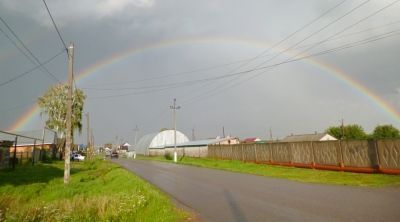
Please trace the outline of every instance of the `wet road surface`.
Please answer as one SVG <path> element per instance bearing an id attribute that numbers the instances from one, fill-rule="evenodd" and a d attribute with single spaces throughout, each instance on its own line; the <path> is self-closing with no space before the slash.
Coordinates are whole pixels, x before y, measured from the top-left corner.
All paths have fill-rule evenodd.
<path id="1" fill-rule="evenodd" d="M 119 159 L 112 160 L 158 187 L 178 201 L 196 211 L 202 220 L 207 221 L 329 221 L 400 221 L 400 188 L 365 188 L 342 186 L 312 184 L 230 172 L 203 168 L 180 165 L 153 161 Z"/>

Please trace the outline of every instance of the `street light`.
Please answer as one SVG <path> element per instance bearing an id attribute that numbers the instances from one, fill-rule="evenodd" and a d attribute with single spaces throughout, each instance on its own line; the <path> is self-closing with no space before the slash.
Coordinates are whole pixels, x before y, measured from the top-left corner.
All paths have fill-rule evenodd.
<path id="1" fill-rule="evenodd" d="M 177 162 L 177 158 L 176 141 L 176 110 L 181 108 L 179 107 L 181 106 L 176 106 L 176 98 L 174 98 L 174 101 L 173 106 L 169 106 L 171 107 L 169 108 L 173 110 L 173 114 L 174 128 L 174 162 Z"/>

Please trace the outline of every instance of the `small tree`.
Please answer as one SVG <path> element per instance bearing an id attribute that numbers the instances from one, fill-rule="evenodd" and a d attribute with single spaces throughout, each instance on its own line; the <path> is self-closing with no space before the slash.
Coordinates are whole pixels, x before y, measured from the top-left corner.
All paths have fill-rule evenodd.
<path id="1" fill-rule="evenodd" d="M 374 139 L 391 138 L 400 138 L 400 131 L 396 128 L 391 125 L 380 125 L 376 126 L 373 132 L 372 136 Z"/>
<path id="2" fill-rule="evenodd" d="M 325 132 L 338 139 L 341 139 L 342 137 L 342 132 L 341 127 L 336 126 L 332 126 L 328 128 L 328 130 L 327 128 Z"/>
<path id="3" fill-rule="evenodd" d="M 47 119 L 45 123 L 47 127 L 56 131 L 61 135 L 61 138 L 64 138 L 66 131 L 66 109 L 68 86 L 65 84 L 58 84 L 51 87 L 46 91 L 44 95 L 38 98 L 38 104 L 41 109 L 41 116 L 46 115 Z M 72 130 L 71 134 L 73 139 L 74 132 L 75 129 L 78 129 L 79 133 L 81 133 L 82 127 L 82 117 L 83 111 L 84 101 L 86 97 L 82 90 L 76 89 L 74 92 L 72 102 Z"/>
<path id="4" fill-rule="evenodd" d="M 332 126 L 327 129 L 326 132 L 327 133 L 339 139 L 366 139 L 367 137 L 367 135 L 363 129 L 362 126 L 355 124 L 350 124 L 352 125 L 347 125 L 342 128 L 341 126 Z"/>
<path id="5" fill-rule="evenodd" d="M 352 124 L 344 127 L 344 138 L 347 139 L 366 139 L 367 137 L 367 135 L 362 127 L 362 126 L 356 124 Z"/>

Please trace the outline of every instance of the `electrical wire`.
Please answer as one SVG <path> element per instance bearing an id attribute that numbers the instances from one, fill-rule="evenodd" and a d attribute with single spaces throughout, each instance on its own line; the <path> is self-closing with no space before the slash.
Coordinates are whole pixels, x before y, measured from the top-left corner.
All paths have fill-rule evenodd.
<path id="1" fill-rule="evenodd" d="M 382 35 L 371 37 L 358 41 L 346 44 L 339 47 L 334 48 L 326 50 L 313 54 L 290 60 L 287 60 L 283 62 L 267 67 L 265 67 L 266 69 L 271 68 L 288 63 L 295 62 L 312 57 L 323 55 L 340 51 L 351 48 L 356 47 L 384 39 L 400 35 L 400 29 L 393 31 L 389 32 Z M 257 77 L 263 74 L 265 74 L 265 72 L 260 72 L 262 73 L 258 73 L 255 75 L 251 76 L 243 81 L 239 82 L 224 89 L 210 94 L 205 95 L 201 95 L 190 100 L 184 101 L 181 103 L 186 105 L 203 100 L 216 95 L 226 90 L 235 86 L 237 86 Z"/>
<path id="2" fill-rule="evenodd" d="M 33 59 L 26 54 L 26 52 L 21 49 L 21 47 L 8 35 L 0 26 L 0 33 L 1 31 L 3 35 L 17 48 L 20 53 L 24 55 L 24 57 L 25 57 L 32 63 L 36 65 L 36 64 Z"/>
<path id="3" fill-rule="evenodd" d="M 135 83 L 144 82 L 150 80 L 158 80 L 167 78 L 177 76 L 194 73 L 211 70 L 222 67 L 229 66 L 235 64 L 246 62 L 251 60 L 253 58 L 248 58 L 250 59 L 245 59 L 233 61 L 229 63 L 225 63 L 191 70 L 169 74 L 159 75 L 155 77 L 141 79 L 133 81 L 129 81 L 106 83 L 107 86 L 118 84 L 118 88 L 111 88 L 89 87 L 92 86 L 100 86 L 105 85 L 104 83 L 89 85 L 90 86 L 82 89 L 95 90 L 110 90 L 114 89 L 117 90 L 121 90 L 120 84 L 127 83 Z M 360 34 L 374 30 L 383 28 L 389 26 L 395 25 L 400 23 L 400 20 L 391 22 L 381 25 L 377 26 L 350 33 L 343 35 L 341 35 L 326 41 L 320 41 L 313 43 L 303 45 L 293 48 L 298 49 L 306 48 L 313 45 L 325 43 L 329 41 L 332 41 Z M 273 55 L 275 53 L 272 53 L 261 56 L 260 58 Z M 138 87 L 137 89 L 141 89 L 143 87 Z M 135 89 L 137 88 L 133 87 L 131 89 Z M 152 88 L 150 87 L 144 87 L 147 88 Z"/>
<path id="4" fill-rule="evenodd" d="M 211 81 L 228 78 L 240 75 L 244 75 L 255 71 L 262 70 L 272 69 L 273 68 L 281 65 L 299 61 L 305 59 L 312 57 L 323 55 L 355 47 L 369 43 L 395 36 L 400 35 L 400 29 L 399 29 L 384 34 L 368 38 L 354 42 L 345 44 L 338 47 L 333 48 L 305 56 L 293 59 L 288 61 L 288 60 L 270 65 L 251 69 L 234 73 L 222 75 L 216 77 L 200 79 L 191 81 L 191 84 L 194 84 L 205 81 Z M 166 87 L 159 89 L 130 93 L 114 95 L 103 96 L 97 97 L 90 97 L 90 99 L 94 99 L 111 98 L 127 96 L 133 95 L 137 95 L 157 92 L 180 87 L 190 86 L 186 83 L 170 87 Z"/>
<path id="5" fill-rule="evenodd" d="M 39 60 L 25 44 L 18 36 L 8 24 L 0 15 L 0 20 L 6 27 L 11 33 L 18 41 L 22 46 L 28 53 L 29 55 L 33 57 L 33 59 L 37 62 L 33 64 L 35 65 L 39 64 L 41 67 L 41 68 L 45 70 L 47 74 L 48 74 L 57 82 L 61 83 L 59 79 L 44 66 L 43 65 Z"/>
<path id="6" fill-rule="evenodd" d="M 347 1 L 348 0 L 343 0 L 337 4 L 332 7 L 328 9 L 318 16 L 312 20 L 288 35 L 280 41 L 276 43 L 272 46 L 262 51 L 262 52 L 255 56 L 249 59 L 244 60 L 240 60 L 238 61 L 242 64 L 235 68 L 229 71 L 230 72 L 234 72 L 245 66 L 251 62 L 261 57 L 267 53 L 268 52 L 280 45 L 295 35 L 308 27 L 316 22 Z M 185 74 L 202 71 L 206 71 L 212 69 L 217 68 L 222 66 L 235 64 L 235 62 L 210 67 L 191 71 L 178 73 L 162 76 L 161 77 L 149 78 L 136 81 L 134 82 L 139 82 L 147 80 L 151 80 L 167 78 L 173 76 L 175 76 Z M 111 83 L 107 83 L 108 86 Z"/>
<path id="7" fill-rule="evenodd" d="M 348 11 L 330 22 L 322 27 L 303 38 L 299 41 L 287 48 L 281 51 L 280 51 L 270 58 L 263 62 L 257 65 L 256 68 L 268 63 L 287 51 L 291 50 L 300 44 L 314 36 L 336 23 L 368 3 L 371 0 L 367 0 L 365 1 L 364 1 L 352 8 Z M 223 85 L 221 84 L 217 86 L 210 91 L 209 91 L 204 94 L 209 94 L 214 92 L 223 90 L 223 88 L 225 88 L 229 87 L 229 84 L 234 81 L 240 78 L 240 76 L 239 75 L 236 79 L 232 79 L 227 83 L 224 82 Z M 202 95 L 198 95 L 196 96 L 188 99 L 186 100 L 191 100 L 200 96 Z M 321 19 L 321 16 L 317 17 Z"/>
<path id="8" fill-rule="evenodd" d="M 292 57 L 291 57 L 285 61 L 292 61 L 298 56 L 303 54 L 313 48 L 334 38 L 344 32 L 364 21 L 372 17 L 386 9 L 392 6 L 396 3 L 400 1 L 400 0 L 397 0 L 392 2 L 376 11 L 366 16 L 354 23 L 346 27 L 340 31 L 317 43 L 312 45 L 306 49 Z M 263 74 L 265 72 L 260 72 L 262 73 L 256 74 L 255 73 L 254 77 L 250 77 L 247 79 L 241 82 L 236 83 L 230 86 L 225 83 L 223 87 L 216 88 L 212 91 L 207 92 L 206 95 L 208 97 L 216 95 L 216 94 L 234 86 L 236 86 L 256 77 Z M 363 2 L 345 14 L 343 15 L 347 15 L 351 12 L 352 12 L 367 2 Z M 199 96 L 195 96 L 197 97 L 193 97 L 189 100 L 199 99 Z M 232 79 L 229 83 L 233 82 L 235 79 Z M 343 16 L 342 16 L 338 18 L 343 18 Z M 265 62 L 261 64 L 262 66 Z M 240 77 L 238 76 L 236 79 Z M 334 20 L 335 21 L 338 19 Z M 272 59 L 268 60 L 269 61 Z"/>
<path id="9" fill-rule="evenodd" d="M 68 50 L 64 40 L 63 39 L 59 30 L 57 26 L 49 9 L 47 5 L 45 0 L 43 0 L 43 2 L 50 17 L 54 27 L 57 32 L 58 35 L 67 53 Z"/>
<path id="10" fill-rule="evenodd" d="M 12 78 L 1 83 L 0 82 L 0 87 L 8 84 L 19 79 L 20 78 L 29 74 L 41 67 L 42 65 L 46 65 L 48 63 L 52 61 L 60 55 L 64 53 L 64 48 L 62 51 L 48 59 L 49 60 L 44 61 L 43 63 L 32 68 L 27 70 L 27 71 L 21 73 Z"/>

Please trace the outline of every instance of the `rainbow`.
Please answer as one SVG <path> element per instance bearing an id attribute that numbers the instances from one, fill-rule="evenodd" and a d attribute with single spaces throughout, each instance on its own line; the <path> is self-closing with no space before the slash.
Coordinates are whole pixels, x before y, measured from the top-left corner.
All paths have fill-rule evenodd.
<path id="1" fill-rule="evenodd" d="M 264 42 L 260 42 L 252 40 L 238 38 L 206 37 L 197 37 L 195 38 L 188 38 L 163 41 L 152 44 L 145 45 L 139 48 L 133 48 L 117 53 L 116 53 L 109 57 L 99 61 L 93 65 L 82 71 L 76 76 L 76 82 L 82 82 L 87 78 L 96 74 L 98 70 L 131 56 L 144 52 L 157 49 L 185 44 L 223 43 L 246 44 L 263 48 L 269 47 L 269 45 Z M 326 63 L 319 61 L 313 57 L 302 60 L 302 61 L 319 69 L 324 73 L 330 75 L 338 81 L 351 88 L 365 97 L 373 104 L 393 119 L 396 123 L 400 124 L 400 113 L 397 109 L 361 83 L 352 78 L 343 71 L 338 68 Z M 34 104 L 24 113 L 9 127 L 9 131 L 18 131 L 22 130 L 31 123 L 40 112 L 38 105 Z"/>

